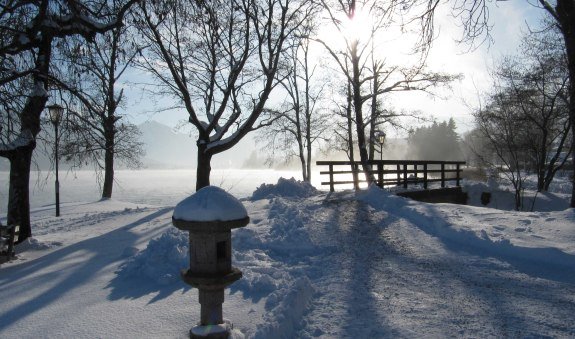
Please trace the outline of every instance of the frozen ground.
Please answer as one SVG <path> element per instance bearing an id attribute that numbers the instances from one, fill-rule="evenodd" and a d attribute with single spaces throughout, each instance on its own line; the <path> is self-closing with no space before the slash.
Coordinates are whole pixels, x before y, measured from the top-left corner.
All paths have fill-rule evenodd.
<path id="1" fill-rule="evenodd" d="M 227 290 L 223 315 L 248 337 L 264 338 L 479 337 L 575 337 L 575 212 L 563 207 L 567 195 L 551 194 L 541 211 L 517 212 L 491 208 L 445 204 L 433 205 L 405 200 L 373 187 L 356 195 L 352 192 L 320 192 L 287 179 L 274 186 L 262 186 L 254 195 L 257 200 L 243 200 L 252 221 L 247 227 L 233 231 L 234 264 L 244 272 L 244 277 Z M 63 206 L 61 219 L 53 217 L 52 207 L 36 209 L 32 215 L 35 235 L 34 239 L 18 247 L 19 259 L 0 267 L 0 338 L 55 337 L 78 338 L 82 337 L 121 338 L 140 336 L 182 339 L 199 318 L 197 291 L 186 286 L 178 277 L 179 269 L 187 265 L 187 235 L 171 226 L 172 207 L 137 205 L 115 201 L 101 201 L 92 203 L 70 203 Z"/>

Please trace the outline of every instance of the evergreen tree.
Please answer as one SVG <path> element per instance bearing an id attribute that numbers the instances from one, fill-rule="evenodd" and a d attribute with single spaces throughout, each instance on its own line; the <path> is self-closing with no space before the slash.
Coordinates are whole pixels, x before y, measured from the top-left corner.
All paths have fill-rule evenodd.
<path id="1" fill-rule="evenodd" d="M 444 121 L 440 123 L 434 122 L 428 126 L 423 126 L 411 131 L 408 138 L 409 150 L 409 158 L 420 160 L 461 160 L 463 157 L 460 147 L 460 138 L 456 131 L 456 123 L 451 117 L 448 122 Z"/>

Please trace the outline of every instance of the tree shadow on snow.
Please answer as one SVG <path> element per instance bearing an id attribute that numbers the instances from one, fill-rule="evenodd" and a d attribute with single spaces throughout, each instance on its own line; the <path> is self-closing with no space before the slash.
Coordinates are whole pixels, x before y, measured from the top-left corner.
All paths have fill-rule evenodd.
<path id="1" fill-rule="evenodd" d="M 363 300 L 379 304 L 379 311 L 384 313 L 387 320 L 385 336 L 401 337 L 500 336 L 523 337 L 540 336 L 545 332 L 561 336 L 571 332 L 565 319 L 575 305 L 562 288 L 549 288 L 553 283 L 539 279 L 526 279 L 510 270 L 508 264 L 518 271 L 537 277 L 563 282 L 572 283 L 575 270 L 573 256 L 555 250 L 519 248 L 508 243 L 494 244 L 478 237 L 473 232 L 460 232 L 446 225 L 443 217 L 429 204 L 429 216 L 412 210 L 407 199 L 404 204 L 395 202 L 390 208 L 383 208 L 388 214 L 382 228 L 390 231 L 390 239 L 381 239 L 382 246 L 397 250 L 384 255 L 365 253 L 363 260 L 373 261 L 373 267 L 366 267 L 382 279 L 380 287 L 372 287 L 376 292 L 385 294 L 382 302 L 370 299 L 355 277 L 350 284 L 351 303 Z M 567 266 L 551 268 L 532 261 L 543 255 L 547 256 L 544 261 L 552 260 L 566 264 Z M 532 319 L 538 313 L 555 315 L 539 322 Z M 376 262 L 386 261 L 395 266 L 387 270 Z M 358 307 L 351 304 L 356 316 L 365 316 Z M 404 226 L 406 222 L 417 227 Z M 354 286 L 359 286 L 359 290 L 353 290 Z M 372 317 L 372 322 L 379 319 Z"/>
<path id="2" fill-rule="evenodd" d="M 564 283 L 575 284 L 575 256 L 554 248 L 532 248 L 517 246 L 508 241 L 493 241 L 487 237 L 479 237 L 475 232 L 468 230 L 460 230 L 449 227 L 431 204 L 427 209 L 429 216 L 425 216 L 415 212 L 403 216 L 425 232 L 441 240 L 448 249 L 457 252 L 464 252 L 486 258 L 495 258 L 508 263 L 517 270 L 530 276 Z"/>
<path id="3" fill-rule="evenodd" d="M 575 303 L 568 296 L 575 280 L 575 261 L 573 256 L 552 248 L 527 248 L 513 245 L 508 242 L 495 242 L 480 237 L 472 231 L 457 230 L 447 225 L 444 218 L 432 205 L 428 205 L 426 215 L 412 210 L 404 209 L 394 211 L 399 216 L 405 219 L 441 244 L 448 251 L 446 255 L 433 270 L 434 283 L 450 302 L 448 307 L 453 309 L 446 326 L 462 328 L 461 336 L 499 336 L 520 337 L 563 336 L 572 333 L 570 314 L 575 310 Z M 433 264 L 434 258 L 422 258 L 422 264 Z M 562 287 L 556 282 L 568 284 Z"/>
<path id="4" fill-rule="evenodd" d="M 373 338 L 393 336 L 397 332 L 383 311 L 374 288 L 380 278 L 380 267 L 390 250 L 385 238 L 381 236 L 381 232 L 389 223 L 375 222 L 368 206 L 362 202 L 350 200 L 352 201 L 332 201 L 327 204 L 335 204 L 332 216 L 325 224 L 328 232 L 333 232 L 337 247 L 340 254 L 337 258 L 341 282 L 348 293 L 342 296 L 344 300 L 343 320 L 341 325 L 341 332 L 335 335 L 350 338 L 369 337 Z M 338 204 L 342 204 L 339 209 Z"/>
<path id="5" fill-rule="evenodd" d="M 43 285 L 49 287 L 36 297 L 10 308 L 5 308 L 0 316 L 0 332 L 9 325 L 43 309 L 62 298 L 70 291 L 85 284 L 111 265 L 115 264 L 122 259 L 122 251 L 126 248 L 135 245 L 138 240 L 142 238 L 142 233 L 136 234 L 131 230 L 151 221 L 172 210 L 172 207 L 160 209 L 133 222 L 96 237 L 90 238 L 56 250 L 46 255 L 22 264 L 2 269 L 0 285 L 4 291 L 10 291 L 11 296 L 25 295 Z M 150 234 L 159 232 L 162 228 L 155 226 L 148 231 Z M 130 287 L 138 291 L 141 287 L 136 284 Z M 72 261 L 63 268 L 61 262 Z M 34 274 L 40 270 L 44 272 L 40 274 Z"/>
<path id="6" fill-rule="evenodd" d="M 147 304 L 151 304 L 164 299 L 176 292 L 181 290 L 181 295 L 187 292 L 192 288 L 180 279 L 165 284 L 161 284 L 151 280 L 146 281 L 145 278 L 136 276 L 126 277 L 118 275 L 105 287 L 111 289 L 108 299 L 112 301 L 124 299 L 138 299 L 149 294 L 156 293 L 156 294 Z"/>
<path id="7" fill-rule="evenodd" d="M 192 288 L 184 283 L 179 273 L 189 265 L 188 233 L 169 226 L 162 234 L 149 242 L 146 248 L 141 251 L 128 248 L 126 255 L 129 259 L 119 266 L 115 272 L 115 276 L 106 287 L 111 289 L 108 300 L 131 299 L 137 299 L 150 294 L 156 294 L 147 304 L 151 304 L 168 297 L 179 289 L 184 293 Z M 171 225 L 171 222 L 166 222 L 164 226 Z"/>

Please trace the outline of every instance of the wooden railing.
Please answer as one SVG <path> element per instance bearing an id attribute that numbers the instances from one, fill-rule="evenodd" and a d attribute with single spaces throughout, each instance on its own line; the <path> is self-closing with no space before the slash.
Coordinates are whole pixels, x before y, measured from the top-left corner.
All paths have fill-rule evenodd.
<path id="1" fill-rule="evenodd" d="M 455 181 L 456 186 L 460 186 L 461 174 L 461 165 L 465 165 L 465 161 L 434 161 L 412 160 L 373 160 L 368 162 L 373 169 L 369 172 L 374 175 L 377 185 L 381 187 L 388 186 L 402 186 L 407 189 L 408 184 L 418 184 L 423 183 L 424 190 L 428 188 L 428 184 L 432 182 L 441 182 L 441 188 L 445 187 L 447 181 Z M 320 185 L 328 185 L 333 193 L 335 185 L 352 184 L 357 188 L 360 182 L 365 182 L 365 179 L 361 180 L 359 178 L 364 176 L 360 161 L 317 161 L 315 165 L 322 166 L 328 166 L 328 171 L 321 171 L 319 175 L 329 175 L 329 181 L 322 181 Z M 348 176 L 351 174 L 354 180 L 337 180 L 336 176 L 341 177 L 343 174 Z"/>

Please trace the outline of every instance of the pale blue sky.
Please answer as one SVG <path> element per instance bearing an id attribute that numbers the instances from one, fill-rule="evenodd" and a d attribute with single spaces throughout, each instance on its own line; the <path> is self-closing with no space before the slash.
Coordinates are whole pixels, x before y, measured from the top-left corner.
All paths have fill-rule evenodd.
<path id="1" fill-rule="evenodd" d="M 437 26 L 439 34 L 435 42 L 429 58 L 429 66 L 432 70 L 463 74 L 464 79 L 452 85 L 454 91 L 439 91 L 439 96 L 445 99 L 431 97 L 427 95 L 414 93 L 394 94 L 393 105 L 396 109 L 412 110 L 417 109 L 421 111 L 427 116 L 432 116 L 439 120 L 446 120 L 452 117 L 456 120 L 460 133 L 472 128 L 472 120 L 469 105 L 476 106 L 479 93 L 488 89 L 490 85 L 488 70 L 496 60 L 507 54 L 513 54 L 519 45 L 521 32 L 527 30 L 527 22 L 535 28 L 544 12 L 542 10 L 529 5 L 527 1 L 506 1 L 499 2 L 491 9 L 493 45 L 483 44 L 474 51 L 468 52 L 469 46 L 465 45 L 458 45 L 453 41 L 461 36 L 461 29 L 456 25 L 457 20 L 444 13 L 438 17 Z M 184 111 L 174 111 L 156 112 L 160 107 L 171 104 L 171 98 L 163 98 L 161 102 L 154 104 L 155 97 L 141 91 L 132 84 L 127 84 L 126 91 L 128 102 L 126 112 L 130 120 L 137 124 L 149 120 L 155 120 L 173 128 L 188 117 Z M 129 81 L 139 82 L 145 78 L 136 70 L 130 72 L 128 77 Z"/>

